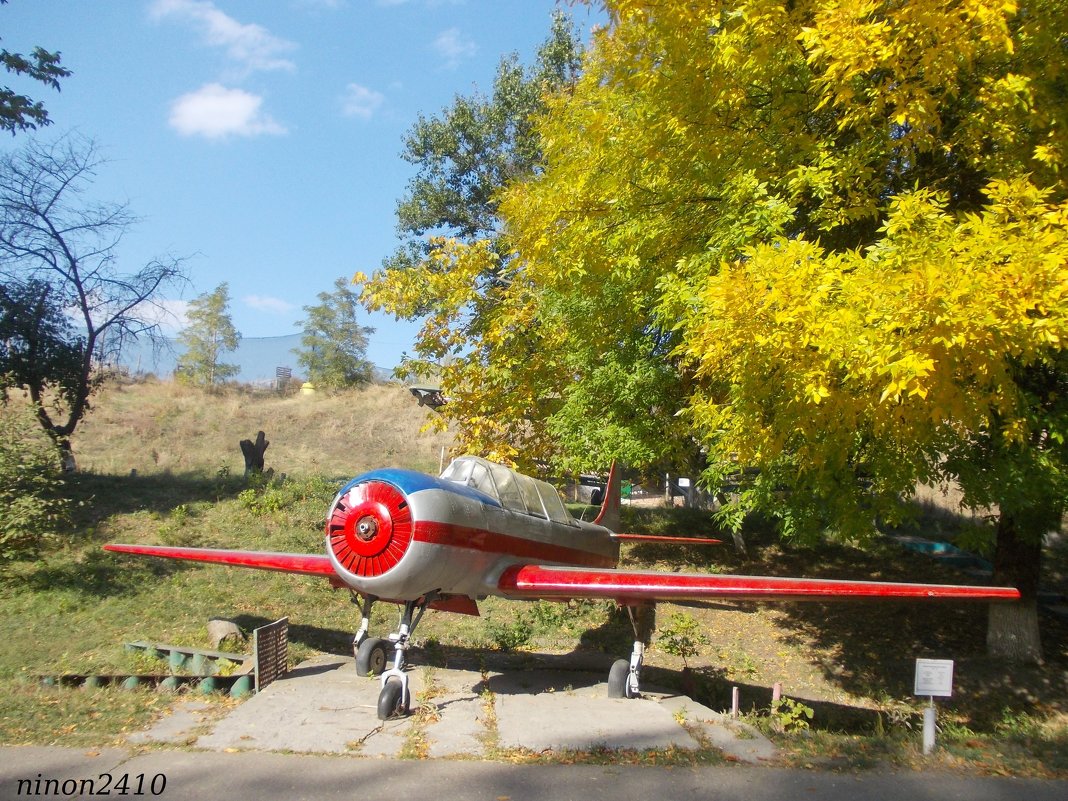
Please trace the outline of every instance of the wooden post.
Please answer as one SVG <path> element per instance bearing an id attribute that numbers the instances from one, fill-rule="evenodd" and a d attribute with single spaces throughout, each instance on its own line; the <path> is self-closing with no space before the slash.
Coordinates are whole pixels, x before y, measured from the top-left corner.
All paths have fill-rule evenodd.
<path id="1" fill-rule="evenodd" d="M 239 445 L 243 454 L 245 462 L 245 474 L 253 473 L 262 473 L 264 466 L 264 453 L 269 444 L 263 431 L 258 431 L 255 443 L 248 439 L 240 441 Z"/>

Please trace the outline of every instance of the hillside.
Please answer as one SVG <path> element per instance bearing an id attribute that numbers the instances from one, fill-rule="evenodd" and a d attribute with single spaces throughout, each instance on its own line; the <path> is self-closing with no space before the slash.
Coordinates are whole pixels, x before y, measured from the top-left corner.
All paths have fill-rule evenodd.
<path id="1" fill-rule="evenodd" d="M 421 433 L 428 416 L 404 387 L 396 384 L 375 385 L 365 389 L 334 394 L 290 395 L 229 389 L 210 394 L 169 381 L 151 381 L 111 383 L 94 398 L 94 408 L 73 436 L 73 447 L 81 469 L 112 474 L 197 471 L 242 473 L 244 465 L 238 441 L 255 438 L 258 429 L 265 432 L 270 443 L 265 463 L 279 473 L 350 476 L 374 467 L 400 465 L 437 473 L 442 448 L 451 444 L 445 435 Z"/>

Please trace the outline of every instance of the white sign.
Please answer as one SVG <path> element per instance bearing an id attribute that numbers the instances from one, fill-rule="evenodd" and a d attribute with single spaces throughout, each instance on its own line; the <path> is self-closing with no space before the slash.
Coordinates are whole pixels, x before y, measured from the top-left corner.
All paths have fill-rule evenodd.
<path id="1" fill-rule="evenodd" d="M 948 697 L 952 696 L 953 672 L 953 660 L 929 659 L 916 659 L 914 690 L 914 695 Z"/>
<path id="2" fill-rule="evenodd" d="M 688 489 L 691 484 L 690 478 L 686 477 L 678 477 L 678 486 L 682 489 Z"/>

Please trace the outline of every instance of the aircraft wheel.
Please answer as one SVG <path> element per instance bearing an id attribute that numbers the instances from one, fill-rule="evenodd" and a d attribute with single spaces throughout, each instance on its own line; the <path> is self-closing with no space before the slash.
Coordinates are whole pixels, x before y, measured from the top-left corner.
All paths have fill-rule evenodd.
<path id="1" fill-rule="evenodd" d="M 608 697 L 613 698 L 628 698 L 632 697 L 629 685 L 630 664 L 628 660 L 620 659 L 614 662 L 611 667 L 608 680 Z"/>
<path id="2" fill-rule="evenodd" d="M 380 638 L 367 638 L 359 645 L 356 655 L 356 671 L 358 676 L 379 675 L 383 673 L 386 666 L 388 641 Z"/>
<path id="3" fill-rule="evenodd" d="M 399 679 L 394 677 L 388 679 L 382 689 L 378 700 L 377 713 L 379 720 L 385 720 L 396 717 L 403 717 L 408 715 L 410 700 Z"/>

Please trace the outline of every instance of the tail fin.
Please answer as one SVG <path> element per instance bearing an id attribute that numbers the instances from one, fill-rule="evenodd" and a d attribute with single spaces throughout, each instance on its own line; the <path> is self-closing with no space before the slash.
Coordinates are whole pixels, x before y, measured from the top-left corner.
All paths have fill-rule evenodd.
<path id="1" fill-rule="evenodd" d="M 594 523 L 605 527 L 614 532 L 620 528 L 621 486 L 618 464 L 613 461 L 604 493 L 601 509 Z"/>

